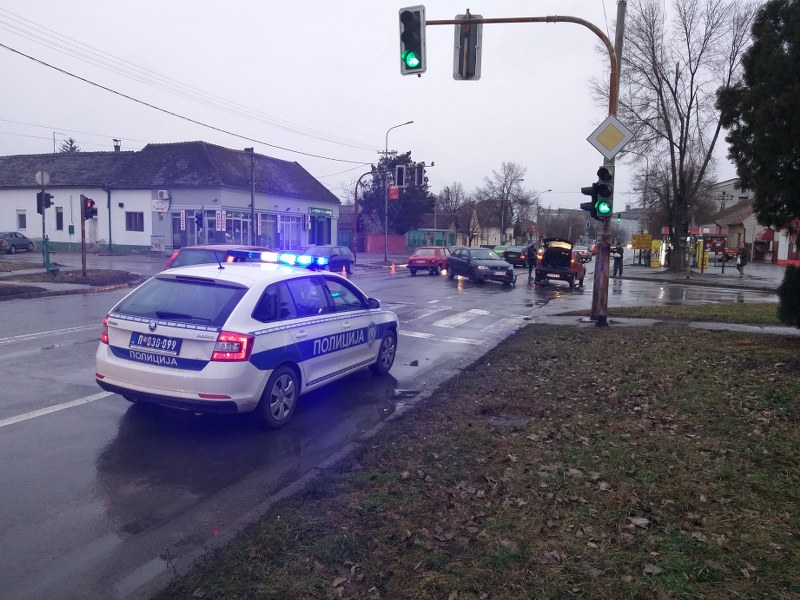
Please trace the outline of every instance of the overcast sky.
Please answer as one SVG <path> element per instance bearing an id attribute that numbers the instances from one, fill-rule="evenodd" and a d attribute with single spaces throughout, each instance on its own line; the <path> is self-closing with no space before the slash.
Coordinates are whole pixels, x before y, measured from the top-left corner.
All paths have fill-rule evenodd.
<path id="1" fill-rule="evenodd" d="M 70 136 L 83 151 L 112 151 L 114 138 L 122 139 L 122 150 L 139 150 L 147 144 L 200 140 L 231 148 L 256 147 L 256 152 L 299 163 L 340 198 L 384 148 L 388 128 L 413 119 L 414 123 L 389 132 L 388 147 L 435 166 L 427 171 L 432 192 L 459 181 L 469 193 L 506 160 L 528 169 L 523 186 L 535 194 L 551 189 L 540 198 L 545 206 L 577 208 L 584 199 L 578 189 L 593 182 L 603 156 L 585 140 L 607 115 L 607 102 L 601 108 L 589 94 L 590 78 L 608 79 L 609 61 L 591 30 L 575 24 L 484 24 L 481 80 L 470 82 L 453 80 L 453 25 L 427 26 L 427 72 L 420 77 L 400 75 L 398 9 L 409 5 L 382 0 L 286 1 L 139 0 L 135 2 L 4 0 L 0 9 L 0 44 L 0 65 L 3 92 L 0 98 L 0 155 L 50 153 Z M 427 19 L 451 19 L 467 9 L 486 18 L 558 15 L 579 17 L 600 27 L 613 41 L 617 7 L 615 0 L 487 1 L 482 5 L 440 0 L 426 3 Z M 616 209 L 636 200 L 630 185 L 631 165 L 617 164 Z M 721 141 L 717 179 L 736 177 Z"/>

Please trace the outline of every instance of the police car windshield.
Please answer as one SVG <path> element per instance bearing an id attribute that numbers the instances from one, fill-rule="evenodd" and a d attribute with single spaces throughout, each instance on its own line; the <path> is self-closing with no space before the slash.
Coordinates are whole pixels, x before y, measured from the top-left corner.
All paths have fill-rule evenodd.
<path id="1" fill-rule="evenodd" d="M 165 319 L 221 327 L 248 288 L 229 284 L 184 278 L 180 279 L 168 279 L 154 278 L 145 283 L 120 302 L 112 312 L 152 319 Z"/>

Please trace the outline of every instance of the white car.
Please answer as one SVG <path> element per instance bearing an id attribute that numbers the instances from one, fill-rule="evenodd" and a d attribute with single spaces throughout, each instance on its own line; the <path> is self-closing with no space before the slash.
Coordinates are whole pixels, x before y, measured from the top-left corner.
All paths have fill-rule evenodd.
<path id="1" fill-rule="evenodd" d="M 392 311 L 382 308 L 378 299 L 369 298 L 352 283 L 338 274 L 281 264 L 240 262 L 182 267 L 166 270 L 144 283 L 119 302 L 104 319 L 100 342 L 96 355 L 96 382 L 105 390 L 118 393 L 130 401 L 143 401 L 195 412 L 233 413 L 255 411 L 267 427 L 279 428 L 291 418 L 300 395 L 368 366 L 377 374 L 386 374 L 394 364 L 398 335 L 398 318 Z M 280 256 L 285 261 L 308 265 L 308 258 L 289 254 Z M 263 253 L 274 259 L 277 253 Z"/>

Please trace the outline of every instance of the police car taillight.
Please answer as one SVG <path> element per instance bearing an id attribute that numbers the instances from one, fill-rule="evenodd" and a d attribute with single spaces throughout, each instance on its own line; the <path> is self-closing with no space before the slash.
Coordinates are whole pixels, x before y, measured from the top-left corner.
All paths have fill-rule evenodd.
<path id="1" fill-rule="evenodd" d="M 223 331 L 219 333 L 211 358 L 212 361 L 245 361 L 249 359 L 253 346 L 254 336 Z"/>
<path id="2" fill-rule="evenodd" d="M 106 315 L 103 320 L 103 324 L 102 325 L 100 338 L 102 343 L 109 344 L 108 325 L 108 315 Z"/>

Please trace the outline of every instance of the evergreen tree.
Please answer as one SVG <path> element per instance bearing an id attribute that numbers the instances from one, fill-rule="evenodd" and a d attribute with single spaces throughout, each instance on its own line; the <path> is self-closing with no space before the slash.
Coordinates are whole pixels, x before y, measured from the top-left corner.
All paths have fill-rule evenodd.
<path id="1" fill-rule="evenodd" d="M 60 149 L 60 153 L 77 153 L 81 151 L 77 145 L 76 140 L 70 137 L 61 144 Z"/>
<path id="2" fill-rule="evenodd" d="M 759 9 L 752 29 L 753 43 L 743 57 L 743 80 L 740 84 L 719 89 L 717 104 L 722 116 L 722 124 L 730 131 L 726 139 L 730 143 L 729 157 L 735 162 L 742 187 L 753 191 L 755 195 L 754 209 L 761 224 L 779 227 L 786 226 L 795 218 L 800 217 L 800 97 L 800 2 L 796 0 L 769 0 Z"/>

